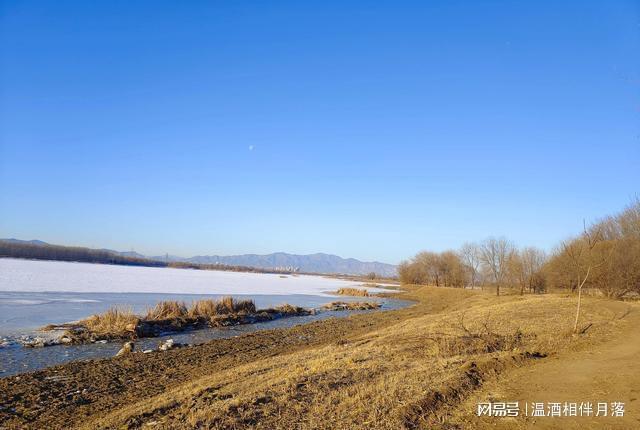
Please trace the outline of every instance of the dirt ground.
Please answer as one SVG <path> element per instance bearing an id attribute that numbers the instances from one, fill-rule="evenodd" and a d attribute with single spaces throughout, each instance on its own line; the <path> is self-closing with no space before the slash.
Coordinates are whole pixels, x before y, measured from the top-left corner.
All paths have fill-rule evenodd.
<path id="1" fill-rule="evenodd" d="M 498 298 L 486 293 L 421 286 L 402 294 L 417 301 L 416 305 L 398 311 L 378 312 L 318 322 L 292 328 L 258 332 L 197 346 L 153 354 L 136 353 L 120 358 L 70 363 L 22 375 L 0 379 L 0 428 L 66 429 L 71 428 L 284 428 L 441 428 L 446 429 L 529 428 L 638 428 L 637 391 L 640 387 L 638 353 L 640 348 L 639 305 L 595 299 L 584 300 L 584 321 L 594 324 L 584 335 L 571 336 L 570 329 L 576 298 L 554 294 L 543 296 L 507 296 Z M 568 401 L 625 401 L 624 418 L 541 418 L 537 419 L 475 417 L 477 403 L 491 398 L 497 401 L 559 402 Z"/>
<path id="2" fill-rule="evenodd" d="M 588 429 L 640 429 L 640 328 L 640 313 L 635 309 L 627 314 L 628 307 L 622 302 L 603 302 L 603 304 L 629 323 L 625 330 L 599 344 L 577 351 L 568 351 L 546 360 L 542 360 L 514 370 L 484 386 L 458 408 L 458 422 L 480 429 Z M 490 398 L 499 401 L 511 401 L 528 402 L 530 407 L 532 402 L 557 403 L 571 403 L 592 402 L 596 410 L 596 403 L 608 403 L 608 416 L 591 418 L 579 416 L 573 417 L 479 418 L 468 412 L 476 408 L 478 402 L 487 402 Z M 624 402 L 624 417 L 610 416 L 612 402 Z"/>

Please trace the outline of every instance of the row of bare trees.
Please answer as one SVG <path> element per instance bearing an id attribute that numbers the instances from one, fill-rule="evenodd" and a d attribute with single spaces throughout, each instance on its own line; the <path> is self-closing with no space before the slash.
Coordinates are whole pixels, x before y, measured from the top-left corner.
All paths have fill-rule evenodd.
<path id="1" fill-rule="evenodd" d="M 498 296 L 503 288 L 517 289 L 521 293 L 542 293 L 548 288 L 565 288 L 578 294 L 579 302 L 584 289 L 595 291 L 612 298 L 621 298 L 631 295 L 640 296 L 640 199 L 637 199 L 618 215 L 608 217 L 590 226 L 584 225 L 582 234 L 562 242 L 549 257 L 542 250 L 532 247 L 517 248 L 509 239 L 491 237 L 479 243 L 466 243 L 459 251 L 431 252 L 421 252 L 411 259 L 401 263 L 398 270 L 402 283 L 471 288 L 493 286 Z"/>
<path id="2" fill-rule="evenodd" d="M 637 200 L 618 215 L 608 217 L 590 226 L 585 225 L 581 234 L 563 242 L 555 251 L 546 268 L 546 274 L 550 283 L 555 286 L 569 289 L 581 294 L 583 289 L 598 291 L 609 298 L 621 298 L 631 295 L 640 295 L 640 200 Z"/>
<path id="3" fill-rule="evenodd" d="M 546 260 L 546 256 L 543 251 L 532 247 L 518 249 L 507 238 L 499 238 L 491 237 L 480 243 L 467 243 L 458 251 L 447 251 L 439 253 L 425 251 L 418 254 L 412 259 L 401 263 L 398 269 L 400 278 L 403 283 L 436 285 L 434 286 L 478 288 L 487 285 L 494 285 L 499 296 L 501 287 L 511 287 L 518 286 L 522 295 L 526 292 L 543 292 L 545 288 L 545 279 L 541 272 Z"/>

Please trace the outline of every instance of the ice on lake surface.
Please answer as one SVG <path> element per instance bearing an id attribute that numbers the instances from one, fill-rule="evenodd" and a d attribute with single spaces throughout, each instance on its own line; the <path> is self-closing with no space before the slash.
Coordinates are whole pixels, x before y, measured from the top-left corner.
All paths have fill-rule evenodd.
<path id="1" fill-rule="evenodd" d="M 298 294 L 321 295 L 328 291 L 333 291 L 341 287 L 358 286 L 362 283 L 353 282 L 318 276 L 268 274 L 187 269 L 143 267 L 67 262 L 12 259 L 0 259 L 0 291 L 39 292 L 64 292 L 153 293 L 194 294 L 233 294 L 249 295 L 256 294 L 279 295 Z"/>
<path id="2" fill-rule="evenodd" d="M 342 287 L 359 287 L 361 283 L 317 276 L 299 276 L 166 268 L 139 267 L 67 262 L 12 259 L 0 259 L 0 335 L 19 334 L 50 324 L 74 321 L 105 310 L 113 306 L 128 306 L 138 313 L 162 300 L 183 300 L 188 302 L 202 298 L 220 297 L 226 295 L 254 299 L 259 308 L 275 306 L 286 302 L 305 307 L 316 307 L 331 300 L 328 293 Z"/>
<path id="3" fill-rule="evenodd" d="M 178 269 L 106 265 L 81 263 L 11 259 L 0 259 L 0 377 L 37 369 L 73 360 L 108 357 L 113 356 L 121 346 L 121 342 L 67 346 L 61 345 L 44 348 L 22 348 L 15 345 L 2 347 L 2 337 L 15 338 L 24 334 L 34 334 L 38 328 L 48 324 L 70 322 L 104 311 L 113 306 L 128 307 L 137 313 L 143 313 L 149 307 L 162 300 L 181 300 L 187 302 L 203 298 L 217 298 L 227 295 L 254 300 L 259 309 L 286 303 L 315 309 L 337 298 L 328 293 L 342 287 L 362 287 L 361 283 L 316 276 L 300 276 Z M 326 312 L 313 315 L 281 319 L 257 324 L 219 329 L 213 328 L 169 334 L 160 338 L 142 339 L 136 342 L 139 349 L 154 349 L 160 340 L 170 338 L 185 343 L 200 343 L 215 339 L 235 336 L 257 330 L 291 326 L 332 317 L 345 317 L 355 312 Z M 406 306 L 409 302 L 393 299 L 366 298 L 382 302 L 382 309 L 388 310 Z M 358 301 L 364 298 L 339 297 L 344 301 Z M 368 291 L 389 291 L 368 287 Z"/>

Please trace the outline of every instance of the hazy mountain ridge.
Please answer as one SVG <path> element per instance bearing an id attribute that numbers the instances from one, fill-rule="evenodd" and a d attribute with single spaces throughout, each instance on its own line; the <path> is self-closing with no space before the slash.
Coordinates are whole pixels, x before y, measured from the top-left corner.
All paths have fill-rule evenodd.
<path id="1" fill-rule="evenodd" d="M 248 266 L 262 268 L 292 268 L 304 272 L 331 273 L 356 274 L 362 275 L 374 272 L 379 275 L 386 276 L 396 276 L 396 266 L 390 264 L 378 262 L 365 262 L 352 258 L 343 258 L 335 255 L 320 253 L 305 255 L 291 254 L 280 252 L 264 255 L 249 254 L 226 256 L 213 255 L 207 256 L 195 256 L 186 260 L 190 262 L 204 264 L 214 264 L 219 263 L 223 264 Z"/>
<path id="2" fill-rule="evenodd" d="M 255 254 L 247 254 L 226 256 L 218 255 L 203 255 L 186 258 L 171 255 L 159 256 L 145 256 L 134 251 L 118 251 L 107 249 L 101 250 L 128 257 L 145 258 L 152 260 L 171 262 L 183 262 L 199 264 L 219 264 L 233 266 L 245 266 L 263 269 L 284 269 L 302 272 L 363 275 L 373 272 L 380 276 L 397 276 L 396 265 L 378 262 L 365 262 L 352 258 L 343 258 L 333 254 L 318 253 L 306 255 L 292 254 L 281 252 L 263 255 Z M 15 243 L 25 243 L 45 246 L 50 244 L 37 240 L 0 239 L 0 241 Z"/>

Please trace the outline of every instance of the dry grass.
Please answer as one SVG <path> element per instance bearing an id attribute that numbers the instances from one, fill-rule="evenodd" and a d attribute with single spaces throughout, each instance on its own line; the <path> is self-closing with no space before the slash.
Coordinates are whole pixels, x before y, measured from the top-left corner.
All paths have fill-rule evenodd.
<path id="1" fill-rule="evenodd" d="M 323 309 L 336 311 L 357 310 L 370 310 L 377 309 L 381 307 L 381 303 L 371 302 L 347 302 L 337 301 L 326 304 L 322 306 Z"/>
<path id="2" fill-rule="evenodd" d="M 148 310 L 144 319 L 148 321 L 169 320 L 186 318 L 188 315 L 188 310 L 184 302 L 174 301 L 162 301 L 157 303 L 154 307 Z"/>
<path id="3" fill-rule="evenodd" d="M 275 356 L 262 358 L 200 377 L 148 400 L 124 408 L 92 424 L 114 427 L 153 420 L 168 428 L 362 428 L 433 428 L 446 414 L 446 407 L 461 400 L 485 381 L 513 366 L 568 348 L 579 348 L 610 336 L 623 322 L 597 299 L 583 300 L 584 321 L 595 324 L 584 336 L 570 336 L 575 298 L 555 295 L 494 297 L 487 294 L 424 287 L 412 290 L 411 296 L 422 300 L 416 307 L 397 312 L 398 318 L 387 326 L 337 343 L 320 345 Z"/>
<path id="4" fill-rule="evenodd" d="M 282 315 L 301 315 L 309 312 L 304 308 L 288 304 L 284 304 L 268 310 L 269 311 L 273 311 Z"/>
<path id="5" fill-rule="evenodd" d="M 256 312 L 255 303 L 251 300 L 236 300 L 229 296 L 224 297 L 219 300 L 209 299 L 194 301 L 188 309 L 184 302 L 172 301 L 163 301 L 156 304 L 154 308 L 150 309 L 147 313 L 144 319 L 148 321 L 184 319 L 208 319 L 215 316 L 242 313 L 251 314 Z"/>
<path id="6" fill-rule="evenodd" d="M 204 299 L 193 302 L 191 306 L 188 311 L 188 317 L 193 319 L 204 318 L 209 318 L 212 316 L 217 315 L 217 309 L 218 301 L 211 299 Z"/>
<path id="7" fill-rule="evenodd" d="M 97 314 L 80 321 L 80 325 L 84 326 L 90 331 L 98 335 L 112 335 L 116 337 L 122 337 L 135 331 L 135 327 L 139 323 L 140 319 L 130 308 L 120 308 L 114 307 L 101 314 Z"/>
<path id="8" fill-rule="evenodd" d="M 217 304 L 216 308 L 217 314 L 252 313 L 256 313 L 256 308 L 254 302 L 251 300 L 235 300 L 229 296 L 227 297 L 223 297 Z"/>
<path id="9" fill-rule="evenodd" d="M 370 295 L 366 289 L 352 288 L 339 288 L 334 294 L 341 295 L 360 297 L 366 297 L 370 296 Z"/>
<path id="10" fill-rule="evenodd" d="M 72 338 L 75 343 L 91 342 L 100 339 L 110 339 L 144 337 L 154 336 L 163 330 L 182 330 L 188 326 L 202 326 L 208 323 L 213 326 L 218 326 L 220 320 L 225 320 L 227 325 L 254 322 L 246 317 L 257 312 L 255 304 L 252 300 L 235 300 L 231 297 L 225 297 L 219 300 L 206 299 L 193 302 L 189 308 L 184 302 L 176 301 L 161 301 L 147 311 L 144 317 L 137 316 L 129 309 L 124 310 L 113 308 L 101 314 L 96 314 L 73 325 L 49 326 L 43 329 L 66 328 L 65 335 Z M 290 315 L 291 310 L 285 312 L 279 312 L 285 316 Z M 298 311 L 302 308 L 290 307 Z"/>

